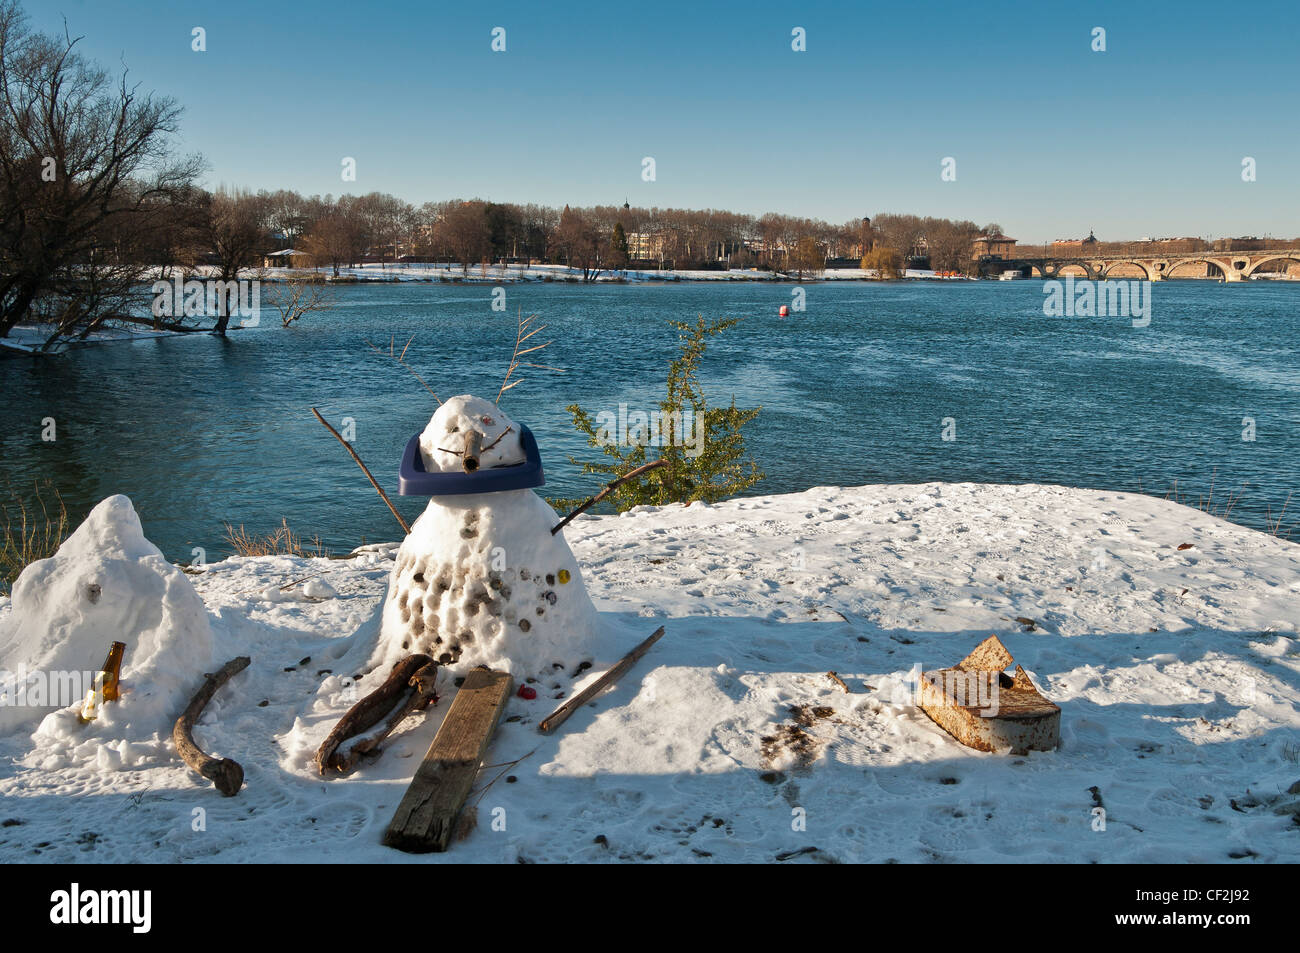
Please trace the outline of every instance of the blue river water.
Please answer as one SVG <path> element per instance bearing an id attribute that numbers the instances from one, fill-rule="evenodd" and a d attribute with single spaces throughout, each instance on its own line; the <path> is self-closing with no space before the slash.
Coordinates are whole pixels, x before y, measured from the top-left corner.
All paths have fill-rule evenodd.
<path id="1" fill-rule="evenodd" d="M 292 528 L 338 552 L 401 532 L 358 468 L 309 412 L 315 404 L 338 427 L 345 416 L 355 420 L 355 446 L 410 520 L 425 500 L 395 497 L 400 451 L 435 409 L 432 400 L 407 371 L 366 348 L 414 337 L 406 358 L 442 397 L 466 392 L 494 397 L 511 353 L 518 307 L 549 325 L 538 339 L 554 341 L 539 357 L 567 372 L 534 370 L 502 399 L 502 408 L 536 434 L 546 467 L 548 496 L 586 496 L 599 486 L 567 461 L 571 452 L 593 459 L 563 408 L 575 401 L 592 411 L 655 408 L 677 340 L 667 321 L 731 315 L 743 321 L 711 344 L 701 376 L 712 401 L 763 406 L 748 432 L 748 447 L 768 476 L 750 493 L 779 493 L 823 485 L 929 481 L 1040 482 L 1166 494 L 1174 483 L 1194 502 L 1214 485 L 1215 505 L 1248 482 L 1229 518 L 1262 529 L 1300 480 L 1300 284 L 1168 282 L 1153 285 L 1150 325 L 1137 329 L 1127 317 L 1045 317 L 1041 281 L 963 283 L 808 283 L 805 310 L 777 316 L 793 299 L 789 284 L 715 283 L 580 286 L 545 283 L 506 286 L 507 310 L 493 312 L 491 286 L 424 283 L 354 285 L 335 288 L 336 307 L 286 330 L 264 310 L 260 325 L 223 338 L 200 335 L 89 348 L 50 359 L 0 359 L 0 479 L 4 493 L 30 497 L 35 481 L 56 485 L 75 521 L 109 493 L 130 495 L 149 535 L 172 559 L 187 561 L 198 546 L 212 559 L 228 553 L 223 524 L 269 532 L 285 517 Z M 42 440 L 43 419 L 54 418 L 56 440 Z M 1287 514 L 1300 517 L 1300 493 Z"/>

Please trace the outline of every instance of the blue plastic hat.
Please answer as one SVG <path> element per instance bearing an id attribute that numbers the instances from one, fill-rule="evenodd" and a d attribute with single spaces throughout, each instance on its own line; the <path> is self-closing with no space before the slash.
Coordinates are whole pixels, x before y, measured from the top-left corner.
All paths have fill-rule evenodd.
<path id="1" fill-rule="evenodd" d="M 403 453 L 399 470 L 399 495 L 445 496 L 475 494 L 536 487 L 544 485 L 545 479 L 537 442 L 528 427 L 519 424 L 520 442 L 525 455 L 525 463 L 479 469 L 473 472 L 430 472 L 425 469 L 420 451 L 418 433 L 409 440 Z"/>

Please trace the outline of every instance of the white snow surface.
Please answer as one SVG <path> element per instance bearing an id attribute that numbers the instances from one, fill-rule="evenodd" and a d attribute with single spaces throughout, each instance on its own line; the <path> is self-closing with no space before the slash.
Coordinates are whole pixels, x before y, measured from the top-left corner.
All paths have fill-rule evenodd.
<path id="1" fill-rule="evenodd" d="M 112 747 L 117 758 L 133 743 L 155 744 L 169 735 L 171 724 L 193 690 L 192 677 L 212 664 L 213 642 L 208 612 L 186 575 L 144 537 L 139 518 L 128 498 L 117 494 L 99 503 L 52 557 L 30 564 L 14 582 L 11 605 L 0 615 L 0 670 L 9 673 L 92 673 L 100 667 L 113 640 L 126 643 L 122 674 L 123 696 L 117 704 L 106 706 L 92 726 L 79 725 L 74 708 L 56 711 L 52 705 L 13 704 L 28 701 L 11 692 L 0 707 L 0 732 L 30 730 L 40 724 L 39 733 L 50 747 L 77 747 L 75 758 L 100 757 L 99 748 Z"/>
<path id="2" fill-rule="evenodd" d="M 236 798 L 223 798 L 168 750 L 55 757 L 23 732 L 0 737 L 0 854 L 6 861 L 387 862 L 781 861 L 1294 862 L 1300 859 L 1300 787 L 1300 547 L 1171 502 L 1135 494 L 1056 487 L 931 484 L 836 488 L 578 519 L 566 529 L 606 632 L 590 670 L 559 669 L 533 683 L 537 699 L 511 698 L 469 803 L 480 820 L 444 854 L 407 855 L 382 847 L 381 836 L 455 694 L 448 678 L 438 705 L 405 721 L 378 759 L 344 778 L 317 777 L 311 755 L 352 701 L 343 678 L 364 670 L 397 546 L 366 546 L 349 559 L 231 558 L 190 579 L 207 605 L 218 662 L 243 653 L 254 661 L 213 700 L 196 732 L 205 748 L 243 763 L 247 785 Z M 902 687 L 911 668 L 949 666 L 994 632 L 1062 711 L 1060 750 L 1019 757 L 966 749 L 923 716 Z M 548 737 L 535 730 L 539 720 L 661 624 L 668 632 L 620 682 Z M 304 593 L 304 577 L 318 578 L 338 594 L 325 600 Z M 205 665 L 170 661 L 195 688 Z M 103 632 L 84 648 L 96 666 L 111 634 Z M 129 650 L 123 689 L 142 690 Z M 12 626 L 18 601 L 0 608 L 0 626 Z M 1105 831 L 1093 830 L 1098 800 L 1106 810 Z M 852 691 L 845 695 L 824 673 L 836 670 Z M 193 830 L 197 807 L 206 810 L 206 830 Z"/>

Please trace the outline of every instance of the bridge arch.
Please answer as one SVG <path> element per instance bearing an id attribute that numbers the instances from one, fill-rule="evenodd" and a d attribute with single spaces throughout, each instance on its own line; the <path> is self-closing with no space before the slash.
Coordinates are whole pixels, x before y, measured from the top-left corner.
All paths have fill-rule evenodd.
<path id="1" fill-rule="evenodd" d="M 1280 252 L 1280 253 L 1261 258 L 1250 265 L 1243 273 L 1246 276 L 1250 276 L 1256 273 L 1263 265 L 1278 261 L 1291 261 L 1300 263 L 1300 252 Z"/>
<path id="2" fill-rule="evenodd" d="M 1102 271 L 1101 278 L 1110 278 L 1111 274 L 1114 270 L 1123 266 L 1133 266 L 1140 270 L 1144 280 L 1151 280 L 1151 276 L 1150 269 L 1142 262 L 1135 260 L 1117 260 L 1104 264 Z M 1117 278 L 1130 276 L 1116 276 Z"/>
<path id="3" fill-rule="evenodd" d="M 1039 270 L 1045 279 L 1054 279 L 1072 275 L 1077 278 L 1090 279 L 1098 279 L 1101 275 L 1101 266 L 1082 259 L 1054 259 L 1045 261 Z"/>
<path id="4" fill-rule="evenodd" d="M 1234 270 L 1230 262 L 1205 256 L 1188 256 L 1170 260 L 1163 272 L 1163 278 L 1177 278 L 1176 271 L 1185 266 L 1201 263 L 1212 265 L 1219 270 L 1221 276 L 1226 279 Z"/>

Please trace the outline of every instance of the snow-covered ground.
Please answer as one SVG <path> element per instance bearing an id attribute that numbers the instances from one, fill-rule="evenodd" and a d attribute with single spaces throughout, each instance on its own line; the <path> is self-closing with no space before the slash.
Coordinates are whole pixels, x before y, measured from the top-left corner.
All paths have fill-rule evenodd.
<path id="1" fill-rule="evenodd" d="M 452 699 L 450 684 L 436 708 L 408 720 L 379 759 L 345 778 L 320 779 L 310 761 L 314 750 L 347 707 L 336 665 L 356 639 L 372 638 L 396 546 L 370 547 L 350 559 L 234 558 L 189 577 L 206 604 L 219 660 L 249 653 L 253 664 L 219 693 L 196 732 L 207 749 L 243 763 L 247 787 L 228 800 L 183 766 L 162 738 L 112 746 L 66 729 L 58 744 L 19 733 L 0 738 L 0 855 L 7 862 L 242 861 L 779 861 L 1294 862 L 1300 859 L 1300 794 L 1287 792 L 1300 778 L 1300 547 L 1176 504 L 1140 495 L 1054 487 L 933 484 L 841 488 L 579 519 L 566 530 L 602 619 L 606 638 L 593 668 L 578 676 L 564 669 L 536 684 L 536 700 L 511 699 L 472 798 L 478 821 L 443 855 L 408 856 L 380 846 L 380 837 Z M 953 664 L 990 633 L 996 633 L 1062 711 L 1061 750 L 1018 758 L 964 749 L 912 706 L 907 672 Z M 668 633 L 616 687 L 548 737 L 535 730 L 541 717 L 662 623 Z M 845 695 L 824 673 L 836 670 L 852 691 Z"/>

